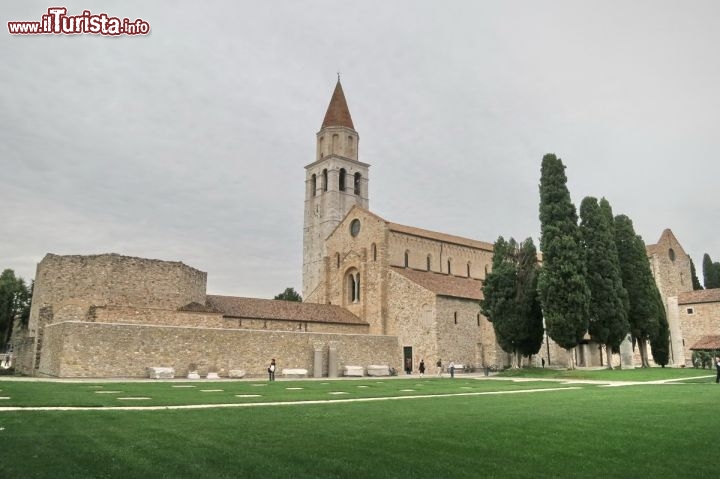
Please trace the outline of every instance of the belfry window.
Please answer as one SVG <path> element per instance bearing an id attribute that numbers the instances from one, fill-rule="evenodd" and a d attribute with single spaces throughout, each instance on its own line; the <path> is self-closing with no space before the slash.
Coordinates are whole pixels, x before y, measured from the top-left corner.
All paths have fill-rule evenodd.
<path id="1" fill-rule="evenodd" d="M 361 174 L 359 172 L 354 174 L 354 194 L 359 195 L 360 195 Z"/>
<path id="2" fill-rule="evenodd" d="M 316 196 L 317 180 L 317 178 L 315 174 L 313 174 L 311 178 L 311 196 Z"/>
<path id="3" fill-rule="evenodd" d="M 323 169 L 322 176 L 323 174 L 323 183 L 322 187 L 323 191 L 328 191 L 328 174 L 327 169 Z"/>
<path id="4" fill-rule="evenodd" d="M 339 172 L 339 190 L 341 191 L 345 191 L 346 177 L 346 170 L 342 167 Z"/>

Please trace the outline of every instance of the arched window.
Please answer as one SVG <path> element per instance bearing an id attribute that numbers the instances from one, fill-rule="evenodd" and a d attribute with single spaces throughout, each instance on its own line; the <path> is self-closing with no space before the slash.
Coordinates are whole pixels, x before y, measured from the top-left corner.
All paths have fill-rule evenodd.
<path id="1" fill-rule="evenodd" d="M 448 275 L 452 274 L 451 269 L 451 259 L 448 259 L 447 262 L 447 273 Z"/>
<path id="2" fill-rule="evenodd" d="M 353 268 L 348 271 L 345 276 L 346 282 L 347 299 L 349 303 L 355 303 L 359 302 L 360 298 L 360 276 L 358 270 Z"/>
<path id="3" fill-rule="evenodd" d="M 339 136 L 338 134 L 334 134 L 332 137 L 332 145 L 331 154 L 336 154 L 339 140 Z"/>
<path id="4" fill-rule="evenodd" d="M 348 157 L 352 157 L 353 155 L 353 138 L 352 136 L 348 136 L 347 139 L 347 149 Z"/>
<path id="5" fill-rule="evenodd" d="M 354 174 L 354 194 L 359 195 L 360 195 L 361 174 L 359 172 Z"/>
<path id="6" fill-rule="evenodd" d="M 471 265 L 469 261 L 467 264 L 467 277 L 470 278 L 471 274 L 470 276 Z"/>
<path id="7" fill-rule="evenodd" d="M 376 261 L 377 259 L 377 248 L 375 243 L 372 243 L 371 248 L 371 252 L 373 261 Z"/>
<path id="8" fill-rule="evenodd" d="M 426 260 L 426 269 L 427 271 L 431 271 L 431 255 L 428 254 Z"/>
<path id="9" fill-rule="evenodd" d="M 406 269 L 409 265 L 409 252 L 407 249 L 404 254 L 404 266 Z"/>
<path id="10" fill-rule="evenodd" d="M 323 174 L 323 183 L 322 188 L 323 186 L 323 191 L 328 191 L 328 174 L 327 169 L 323 169 L 322 176 Z"/>
<path id="11" fill-rule="evenodd" d="M 345 191 L 346 175 L 346 170 L 342 167 L 339 172 L 339 190 L 341 191 Z"/>
<path id="12" fill-rule="evenodd" d="M 311 194 L 312 196 L 316 196 L 317 180 L 317 178 L 315 174 L 313 174 L 311 178 Z"/>
<path id="13" fill-rule="evenodd" d="M 318 147 L 319 154 L 319 158 L 323 158 L 324 154 L 323 149 L 323 143 L 324 137 L 320 137 Z"/>

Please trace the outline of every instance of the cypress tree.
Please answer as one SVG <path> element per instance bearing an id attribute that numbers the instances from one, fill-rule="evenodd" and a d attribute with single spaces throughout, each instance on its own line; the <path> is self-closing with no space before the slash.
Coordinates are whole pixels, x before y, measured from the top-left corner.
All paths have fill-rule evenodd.
<path id="1" fill-rule="evenodd" d="M 607 367 L 612 368 L 612 351 L 618 352 L 620 344 L 630 330 L 627 314 L 628 302 L 627 293 L 623 286 L 617 251 L 614 240 L 612 209 L 604 197 L 599 204 L 594 197 L 587 197 L 581 202 L 580 215 L 581 219 L 580 230 L 586 259 L 587 279 L 591 294 L 590 302 L 589 331 L 593 341 L 606 345 L 607 357 Z"/>
<path id="2" fill-rule="evenodd" d="M 543 265 L 540 271 L 538 286 L 547 331 L 549 336 L 559 345 L 568 351 L 568 366 L 574 368 L 570 350 L 582 340 L 588 327 L 590 292 L 585 279 L 586 274 L 582 249 L 580 243 L 576 210 L 570 199 L 564 165 L 554 154 L 548 154 L 543 157 L 541 171 L 540 196 L 541 248 L 543 255 Z"/>
<path id="3" fill-rule="evenodd" d="M 543 334 L 542 315 L 537 296 L 537 256 L 532 240 L 528 239 L 519 246 L 512 237 L 508 242 L 501 235 L 495 243 L 492 264 L 492 270 L 488 275 L 483 286 L 484 298 L 481 302 L 481 311 L 493 325 L 497 341 L 503 350 L 513 355 L 513 366 L 519 366 L 521 357 L 536 354 L 541 347 Z"/>
<path id="4" fill-rule="evenodd" d="M 697 273 L 693 262 L 691 258 L 690 260 L 691 274 L 691 278 L 693 286 L 693 290 L 702 290 L 703 286 L 701 285 L 697 276 Z"/>
<path id="5" fill-rule="evenodd" d="M 642 367 L 649 367 L 646 345 L 648 340 L 656 336 L 658 329 L 658 320 L 657 299 L 655 295 L 656 288 L 647 256 L 645 244 L 640 236 L 636 235 L 631 221 L 626 215 L 617 215 L 615 219 L 615 240 L 621 269 L 623 285 L 628 294 L 629 300 L 628 318 L 634 343 L 638 344 L 642 360 Z"/>
<path id="6" fill-rule="evenodd" d="M 653 290 L 655 299 L 655 312 L 657 320 L 657 327 L 655 333 L 650 337 L 651 350 L 653 357 L 655 363 L 665 367 L 669 361 L 669 343 L 670 337 L 669 326 L 665 309 L 660 293 L 653 279 L 650 286 Z"/>
<path id="7" fill-rule="evenodd" d="M 720 263 L 713 263 L 709 255 L 710 254 L 705 253 L 703 257 L 703 275 L 704 279 L 703 281 L 705 289 L 711 289 L 720 287 Z"/>

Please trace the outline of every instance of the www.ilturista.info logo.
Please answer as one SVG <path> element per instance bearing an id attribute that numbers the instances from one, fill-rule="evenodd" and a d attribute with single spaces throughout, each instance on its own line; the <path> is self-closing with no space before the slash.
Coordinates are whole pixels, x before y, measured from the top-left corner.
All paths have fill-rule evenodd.
<path id="1" fill-rule="evenodd" d="M 8 21 L 8 29 L 10 34 L 28 35 L 33 34 L 94 34 L 115 36 L 120 35 L 147 35 L 150 31 L 149 23 L 139 18 L 133 21 L 126 18 L 113 17 L 105 13 L 93 14 L 88 10 L 84 10 L 81 15 L 67 15 L 67 7 L 50 7 L 39 22 L 27 21 Z"/>

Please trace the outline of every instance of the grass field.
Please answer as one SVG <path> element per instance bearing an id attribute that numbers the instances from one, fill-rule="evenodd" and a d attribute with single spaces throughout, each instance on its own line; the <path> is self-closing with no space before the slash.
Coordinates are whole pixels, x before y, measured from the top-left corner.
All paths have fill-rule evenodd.
<path id="1" fill-rule="evenodd" d="M 123 396 L 153 397 L 128 405 L 269 402 L 269 406 L 191 410 L 119 411 L 113 410 L 0 412 L 0 478 L 122 478 L 183 477 L 236 478 L 372 477 L 609 478 L 717 477 L 717 440 L 720 388 L 706 369 L 681 377 L 706 376 L 676 383 L 607 387 L 589 384 L 566 385 L 559 381 L 529 381 L 458 379 L 328 381 L 228 382 L 57 383 L 0 381 L 1 406 L 78 405 L 103 406 L 118 404 L 115 394 L 94 392 L 121 390 Z M 278 402 L 414 395 L 435 396 L 400 400 L 311 404 L 282 404 Z M 612 371 L 585 372 L 585 379 L 595 379 Z M 551 374 L 541 371 L 526 371 L 526 376 Z M 553 388 L 544 392 L 506 393 Z M 192 385 L 196 388 L 172 388 L 177 385 Z M 619 375 L 612 379 L 637 381 Z"/>

